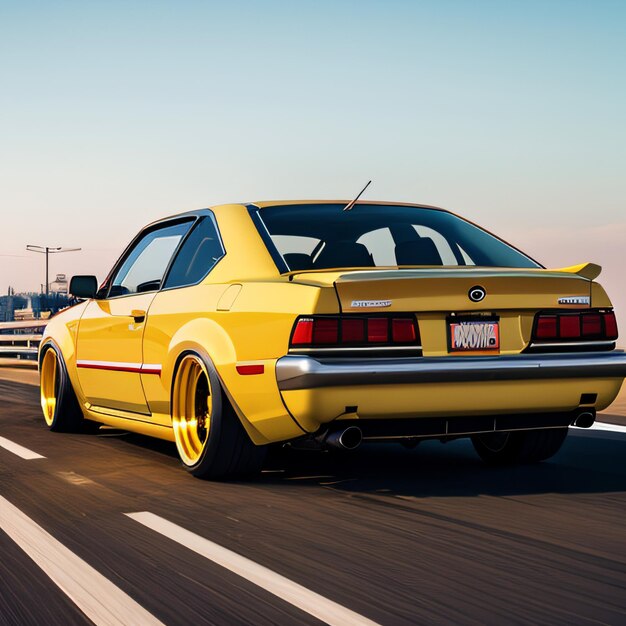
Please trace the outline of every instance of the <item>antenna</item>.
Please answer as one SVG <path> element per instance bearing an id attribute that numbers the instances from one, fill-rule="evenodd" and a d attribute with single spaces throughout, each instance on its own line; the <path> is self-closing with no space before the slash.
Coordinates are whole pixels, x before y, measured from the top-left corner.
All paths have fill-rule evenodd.
<path id="1" fill-rule="evenodd" d="M 371 183 L 372 182 L 371 180 L 367 182 L 367 183 L 355 198 L 350 202 L 343 208 L 343 211 L 348 211 L 352 209 L 360 197 Z"/>

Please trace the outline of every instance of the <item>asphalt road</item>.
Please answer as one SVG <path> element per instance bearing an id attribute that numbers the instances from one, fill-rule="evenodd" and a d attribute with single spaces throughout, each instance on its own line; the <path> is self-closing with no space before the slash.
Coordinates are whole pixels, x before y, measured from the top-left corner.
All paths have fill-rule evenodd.
<path id="1" fill-rule="evenodd" d="M 37 387 L 0 380 L 0 436 L 46 457 L 27 460 L 0 446 L 0 519 L 15 507 L 31 520 L 16 525 L 26 543 L 38 537 L 29 524 L 38 526 L 94 573 L 103 577 L 133 605 L 166 624 L 317 624 L 315 605 L 323 609 L 325 600 L 336 603 L 335 623 L 350 623 L 338 609 L 350 609 L 355 622 L 365 618 L 381 624 L 522 624 L 626 624 L 626 432 L 572 431 L 561 452 L 552 460 L 531 468 L 489 469 L 480 462 L 467 442 L 425 442 L 412 452 L 399 446 L 366 446 L 342 459 L 318 452 L 279 460 L 255 482 L 213 483 L 196 480 L 182 470 L 172 445 L 114 430 L 90 436 L 48 433 L 39 411 Z M 47 572 L 45 546 L 36 555 L 38 566 L 8 534 L 0 532 L 0 624 L 90 624 L 77 605 L 77 593 L 62 591 Z M 264 566 L 257 578 L 228 570 L 211 556 L 202 555 L 126 515 L 146 511 L 220 547 L 230 560 L 233 552 L 249 559 L 242 567 L 252 573 L 256 564 Z M 118 606 L 108 587 L 78 573 L 82 592 L 105 608 Z M 315 593 L 311 612 L 293 605 L 284 584 L 285 578 Z M 118 623 L 141 624 L 144 618 L 129 616 Z M 275 574 L 281 575 L 274 591 L 261 587 L 273 584 Z"/>

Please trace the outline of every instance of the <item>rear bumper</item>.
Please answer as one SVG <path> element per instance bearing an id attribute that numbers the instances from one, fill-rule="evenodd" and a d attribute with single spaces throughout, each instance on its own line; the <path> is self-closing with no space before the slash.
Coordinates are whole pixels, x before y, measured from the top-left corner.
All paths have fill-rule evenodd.
<path id="1" fill-rule="evenodd" d="M 465 357 L 425 357 L 398 359 L 333 359 L 315 358 L 310 356 L 288 355 L 277 360 L 276 371 L 278 386 L 281 392 L 329 387 L 346 387 L 366 385 L 387 385 L 433 383 L 455 383 L 497 381 L 567 379 L 576 378 L 595 379 L 626 378 L 626 352 L 619 350 L 608 352 L 590 353 L 547 354 Z"/>

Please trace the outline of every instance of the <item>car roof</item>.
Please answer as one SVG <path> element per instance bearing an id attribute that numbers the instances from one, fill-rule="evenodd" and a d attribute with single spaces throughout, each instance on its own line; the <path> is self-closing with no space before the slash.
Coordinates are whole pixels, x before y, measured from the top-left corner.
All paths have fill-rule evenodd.
<path id="1" fill-rule="evenodd" d="M 142 230 L 156 226 L 165 222 L 187 218 L 196 218 L 208 215 L 214 210 L 220 211 L 236 207 L 251 207 L 261 209 L 271 207 L 289 207 L 308 204 L 315 205 L 325 204 L 329 205 L 340 204 L 346 205 L 352 201 L 344 199 L 327 200 L 303 199 L 305 200 L 275 200 L 231 203 L 216 205 L 210 207 L 191 210 L 162 217 L 146 225 Z M 359 200 L 355 205 L 402 206 L 436 210 L 451 213 L 453 212 L 443 208 L 431 205 L 402 202 L 377 201 L 371 200 L 363 201 Z"/>
<path id="2" fill-rule="evenodd" d="M 260 208 L 287 206 L 310 204 L 342 204 L 346 205 L 353 201 L 350 199 L 318 200 L 310 199 L 303 200 L 287 200 L 257 201 L 248 204 Z M 360 205 L 375 205 L 398 206 L 402 206 L 431 209 L 449 212 L 448 210 L 437 206 L 400 201 L 396 202 L 369 200 L 360 200 L 355 204 Z"/>
<path id="3" fill-rule="evenodd" d="M 196 218 L 210 215 L 214 210 L 220 213 L 224 210 L 235 208 L 242 208 L 251 207 L 260 209 L 264 209 L 270 207 L 289 207 L 308 204 L 312 205 L 329 204 L 342 204 L 347 205 L 352 200 L 309 200 L 261 200 L 254 202 L 235 202 L 224 204 L 220 204 L 205 208 L 195 209 L 165 216 L 151 222 L 142 228 L 144 230 L 172 220 L 176 220 L 195 217 Z M 359 200 L 356 205 L 400 206 L 415 207 L 421 209 L 432 209 L 436 211 L 443 211 L 447 214 L 453 212 L 440 207 L 427 204 L 416 204 L 412 202 L 391 202 L 380 200 Z"/>

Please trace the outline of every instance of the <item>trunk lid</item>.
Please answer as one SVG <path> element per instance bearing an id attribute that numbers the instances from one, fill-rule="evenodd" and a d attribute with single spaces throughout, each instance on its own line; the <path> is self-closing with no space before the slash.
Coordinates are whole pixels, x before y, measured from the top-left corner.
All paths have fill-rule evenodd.
<path id="1" fill-rule="evenodd" d="M 522 310 L 560 308 L 559 298 L 570 298 L 575 308 L 588 308 L 591 289 L 591 281 L 576 274 L 562 271 L 499 268 L 479 269 L 438 269 L 386 270 L 344 273 L 336 277 L 334 283 L 343 312 L 375 311 L 404 312 L 437 312 Z M 480 293 L 476 294 L 475 302 L 470 297 L 470 291 L 477 287 L 484 290 L 484 297 L 479 300 Z"/>

